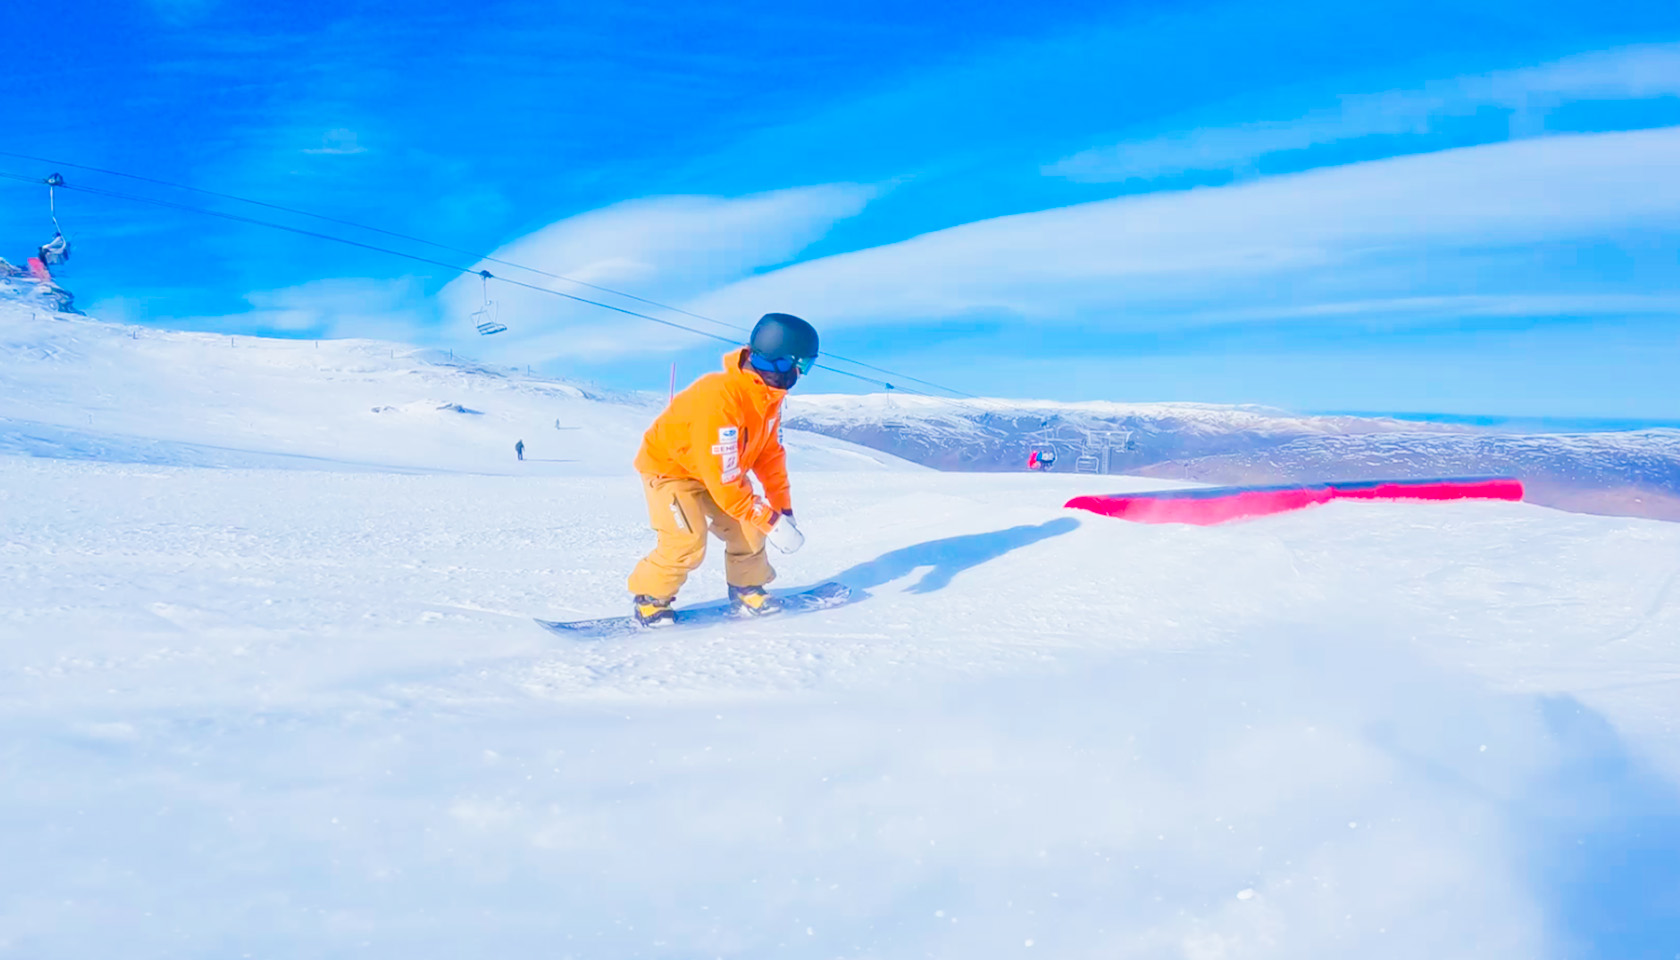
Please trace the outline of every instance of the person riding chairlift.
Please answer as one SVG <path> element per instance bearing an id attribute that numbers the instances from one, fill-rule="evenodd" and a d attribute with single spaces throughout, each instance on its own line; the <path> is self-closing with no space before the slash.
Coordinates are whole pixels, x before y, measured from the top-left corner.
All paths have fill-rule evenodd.
<path id="1" fill-rule="evenodd" d="M 55 233 L 54 238 L 41 246 L 38 251 L 38 257 L 44 265 L 51 267 L 61 265 L 69 260 L 71 252 L 71 248 L 68 240 L 60 233 Z"/>
<path id="2" fill-rule="evenodd" d="M 70 243 L 61 233 L 55 233 L 54 238 L 41 246 L 36 257 L 28 258 L 27 263 L 30 275 L 39 282 L 57 286 L 49 268 L 66 263 L 70 256 Z"/>

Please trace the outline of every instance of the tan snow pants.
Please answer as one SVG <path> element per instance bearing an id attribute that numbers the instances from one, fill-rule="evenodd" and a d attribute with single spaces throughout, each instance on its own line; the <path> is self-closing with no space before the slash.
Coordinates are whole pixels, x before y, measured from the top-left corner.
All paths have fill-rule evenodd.
<path id="1" fill-rule="evenodd" d="M 764 534 L 726 514 L 711 497 L 702 482 L 694 479 L 642 476 L 652 527 L 659 537 L 655 549 L 637 564 L 627 583 L 632 594 L 664 598 L 674 598 L 690 574 L 704 562 L 708 530 L 725 543 L 726 580 L 732 587 L 763 586 L 776 577 L 766 557 Z"/>

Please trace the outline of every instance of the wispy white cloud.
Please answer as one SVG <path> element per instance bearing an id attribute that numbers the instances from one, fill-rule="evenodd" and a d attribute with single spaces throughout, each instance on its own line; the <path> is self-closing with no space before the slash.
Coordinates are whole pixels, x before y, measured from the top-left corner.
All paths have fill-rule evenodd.
<path id="1" fill-rule="evenodd" d="M 417 340 L 416 333 L 433 324 L 436 310 L 425 296 L 423 283 L 417 278 L 405 277 L 388 280 L 349 278 L 330 278 L 277 290 L 248 294 L 247 299 L 254 308 L 248 318 L 272 329 L 294 332 L 318 332 L 319 336 L 406 340 Z"/>
<path id="2" fill-rule="evenodd" d="M 306 148 L 301 152 L 306 154 L 321 155 L 353 155 L 367 152 L 367 148 L 359 143 L 357 133 L 353 130 L 342 128 L 335 128 L 322 135 L 320 147 Z"/>
<path id="3" fill-rule="evenodd" d="M 250 309 L 227 315 L 159 316 L 139 300 L 112 298 L 93 304 L 106 318 L 161 323 L 183 329 L 255 331 L 317 337 L 356 337 L 455 347 L 488 361 L 524 365 L 571 357 L 600 362 L 627 354 L 671 352 L 695 345 L 691 335 L 665 336 L 650 322 L 533 290 L 463 274 L 429 297 L 423 278 L 330 278 L 245 295 Z M 734 198 L 674 196 L 623 203 L 563 220 L 496 250 L 498 258 L 672 303 L 736 280 L 766 265 L 781 264 L 828 231 L 834 221 L 862 210 L 876 189 L 853 185 L 826 185 Z M 600 291 L 484 260 L 473 267 L 596 300 L 669 317 L 689 325 L 708 326 L 690 318 Z M 491 303 L 487 317 L 506 324 L 507 333 L 484 338 L 475 328 L 487 289 Z M 735 323 L 748 326 L 757 315 L 729 317 Z M 720 334 L 735 336 L 728 328 L 713 326 Z"/>
<path id="4" fill-rule="evenodd" d="M 1188 312 L 1183 319 L 1194 324 L 1210 324 L 1297 320 L 1354 319 L 1415 321 L 1436 318 L 1484 318 L 1586 316 L 1609 317 L 1680 316 L 1680 294 L 1559 293 L 1549 294 L 1406 296 L 1359 300 L 1333 300 L 1290 306 L 1241 307 Z"/>
<path id="5" fill-rule="evenodd" d="M 1446 121 L 1493 109 L 1507 113 L 1510 137 L 1517 138 L 1543 132 L 1547 113 L 1565 103 L 1589 100 L 1636 100 L 1680 96 L 1680 44 L 1638 46 L 1577 55 L 1540 66 L 1452 78 L 1413 89 L 1344 96 L 1333 106 L 1289 119 L 1200 128 L 1083 151 L 1044 167 L 1045 174 L 1088 182 L 1108 182 L 1176 175 L 1196 171 L 1238 170 L 1269 154 L 1377 135 L 1424 134 Z"/>
<path id="6" fill-rule="evenodd" d="M 235 314 L 191 316 L 160 315 L 149 303 L 129 298 L 114 298 L 91 304 L 90 312 L 106 320 L 155 323 L 181 329 L 272 333 L 325 338 L 351 337 L 424 343 L 435 325 L 436 309 L 419 278 L 402 277 L 394 279 L 329 278 L 283 288 L 251 292 L 244 297 L 251 308 Z"/>
<path id="7" fill-rule="evenodd" d="M 494 257 L 663 302 L 678 302 L 784 262 L 827 233 L 836 221 L 857 214 L 877 192 L 871 186 L 836 184 L 784 190 L 742 197 L 668 196 L 625 202 L 563 220 L 503 246 Z M 493 282 L 487 288 L 499 319 L 509 327 L 509 336 L 479 341 L 469 320 L 484 303 L 484 285 L 478 277 L 466 276 L 450 283 L 438 297 L 451 329 L 471 339 L 482 354 L 514 350 L 522 362 L 542 362 L 558 357 L 604 358 L 611 355 L 692 345 L 692 339 L 661 337 L 647 321 L 620 316 L 545 293 Z M 641 311 L 649 306 L 586 287 L 486 261 L 474 267 L 548 288 Z M 748 325 L 758 316 L 726 311 L 718 317 L 733 324 Z M 673 314 L 684 323 L 698 323 Z"/>
<path id="8" fill-rule="evenodd" d="M 889 245 L 811 261 L 732 284 L 692 302 L 698 312 L 744 316 L 761 310 L 788 310 L 832 323 L 932 321 L 980 315 L 1014 317 L 1033 322 L 1076 321 L 1119 330 L 1216 321 L 1218 314 L 1254 319 L 1371 314 L 1377 301 L 1394 317 L 1468 308 L 1480 313 L 1606 307 L 1604 278 L 1588 264 L 1536 263 L 1536 246 L 1577 241 L 1593 245 L 1629 231 L 1680 233 L 1680 127 L 1639 132 L 1545 138 L 1364 163 L 1213 188 L 1122 198 L 966 224 Z M 1646 280 L 1609 288 L 1618 297 L 1672 294 Z"/>

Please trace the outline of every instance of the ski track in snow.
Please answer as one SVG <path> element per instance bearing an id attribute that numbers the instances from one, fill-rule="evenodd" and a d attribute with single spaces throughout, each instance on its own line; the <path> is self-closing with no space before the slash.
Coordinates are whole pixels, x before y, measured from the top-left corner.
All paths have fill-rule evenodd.
<path id="1" fill-rule="evenodd" d="M 776 562 L 784 587 L 840 578 L 870 596 L 826 613 L 598 643 L 560 641 L 530 621 L 619 613 L 629 566 L 650 544 L 640 490 L 623 463 L 649 410 L 551 387 L 394 365 L 385 345 L 361 346 L 376 374 L 347 374 L 346 352 L 264 385 L 199 334 L 157 348 L 160 369 L 188 358 L 205 368 L 173 384 L 109 380 L 97 410 L 83 357 L 133 348 L 96 325 L 8 333 L 3 434 L 62 444 L 0 456 L 0 909 L 0 956 L 1091 957 L 1666 957 L 1680 939 L 1680 709 L 1680 526 L 1499 503 L 1339 504 L 1223 527 L 1139 526 L 1059 509 L 1071 494 L 1172 485 L 1143 479 L 923 472 L 821 437 L 798 442 L 793 482 L 808 548 Z M 564 408 L 607 453 L 514 475 L 499 427 L 553 418 Z M 430 427 L 398 426 L 360 409 L 435 399 L 486 411 L 468 427 L 430 407 Z M 714 555 L 683 596 L 690 603 L 722 596 L 721 558 Z M 188 448 L 240 450 L 254 459 L 199 460 Z M 334 470 L 298 469 L 292 454 L 332 460 Z"/>

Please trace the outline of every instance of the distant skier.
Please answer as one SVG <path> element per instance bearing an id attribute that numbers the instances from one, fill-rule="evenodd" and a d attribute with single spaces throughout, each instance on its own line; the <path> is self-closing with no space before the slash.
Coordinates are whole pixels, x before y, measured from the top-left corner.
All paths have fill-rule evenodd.
<path id="1" fill-rule="evenodd" d="M 748 346 L 724 355 L 723 370 L 703 376 L 675 395 L 647 432 L 634 464 L 641 475 L 657 546 L 635 568 L 628 580 L 636 620 L 646 626 L 667 626 L 676 620 L 671 604 L 690 573 L 704 561 L 708 530 L 725 543 L 726 576 L 731 603 L 737 614 L 764 615 L 777 612 L 779 604 L 763 587 L 776 576 L 765 555 L 766 541 L 791 554 L 804 543 L 795 523 L 780 431 L 783 398 L 818 357 L 819 337 L 810 323 L 789 314 L 770 313 L 753 328 Z M 754 474 L 764 489 L 758 496 L 747 474 Z"/>
<path id="2" fill-rule="evenodd" d="M 521 439 L 516 442 L 515 448 L 517 457 L 519 461 L 524 461 L 524 445 L 522 439 Z"/>

